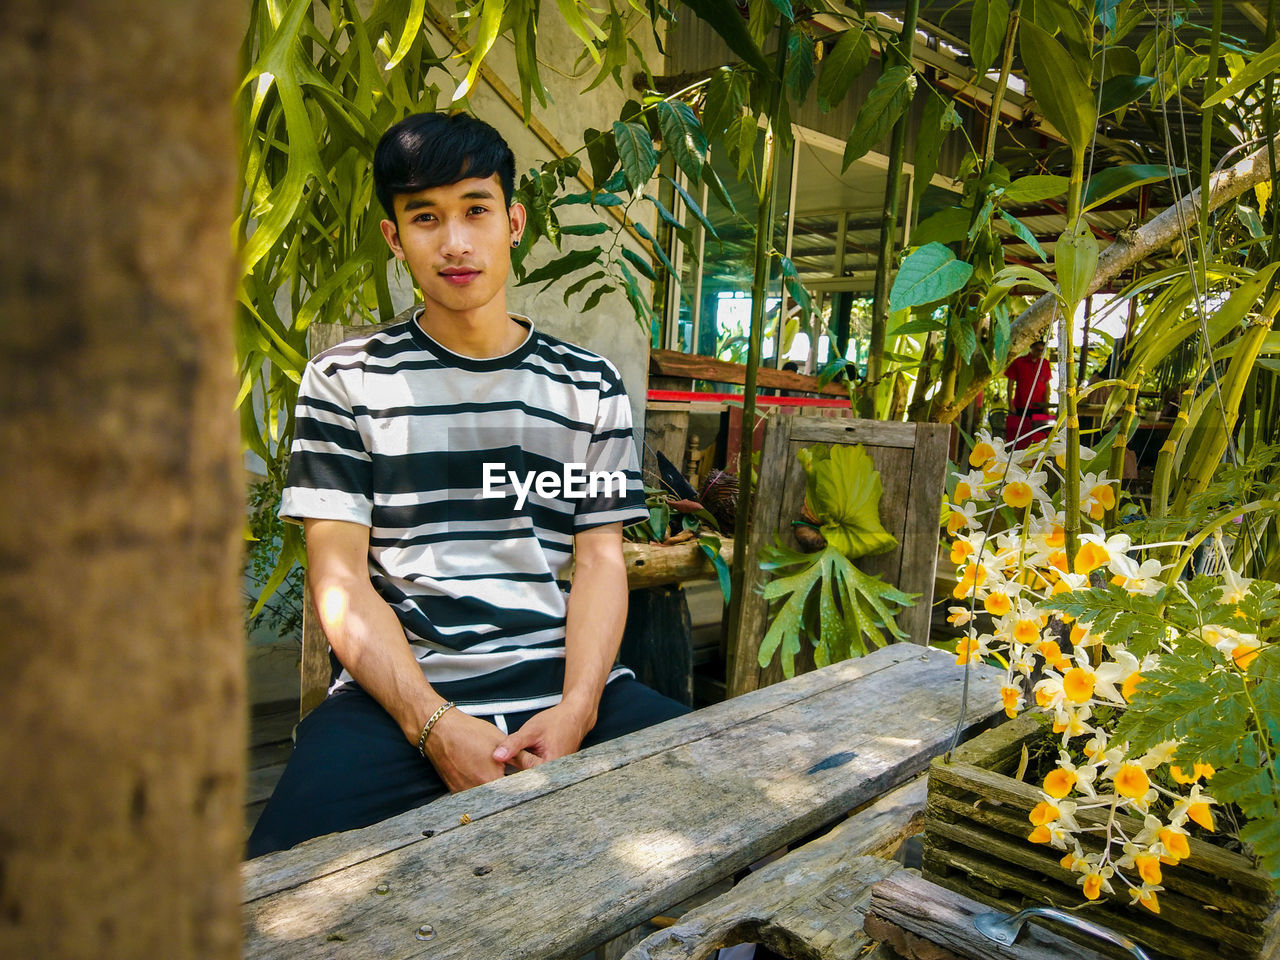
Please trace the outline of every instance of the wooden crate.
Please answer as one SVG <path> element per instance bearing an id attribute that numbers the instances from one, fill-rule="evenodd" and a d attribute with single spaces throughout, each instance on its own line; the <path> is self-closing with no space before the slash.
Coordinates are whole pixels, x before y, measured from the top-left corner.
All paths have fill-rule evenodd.
<path id="1" fill-rule="evenodd" d="M 1010 913 L 1035 904 L 1074 909 L 1086 902 L 1075 874 L 1060 865 L 1061 850 L 1028 842 L 1029 812 L 1042 798 L 1037 785 L 1013 779 L 1023 748 L 1050 734 L 1032 713 L 985 732 L 958 750 L 952 762 L 932 761 L 924 836 L 924 875 L 935 882 Z M 1192 855 L 1180 864 L 1164 868 L 1159 916 L 1130 903 L 1124 881 L 1112 880 L 1118 895 L 1086 906 L 1080 915 L 1127 935 L 1168 960 L 1265 960 L 1278 954 L 1280 917 L 1268 878 L 1247 857 L 1192 838 Z M 1080 941 L 1119 959 L 1130 955 L 1092 940 Z M 1082 834 L 1085 849 L 1101 849 L 1101 834 Z M 1133 818 L 1120 818 L 1127 834 L 1133 836 L 1141 826 Z M 1106 822 L 1091 811 L 1076 816 L 1081 824 Z"/>

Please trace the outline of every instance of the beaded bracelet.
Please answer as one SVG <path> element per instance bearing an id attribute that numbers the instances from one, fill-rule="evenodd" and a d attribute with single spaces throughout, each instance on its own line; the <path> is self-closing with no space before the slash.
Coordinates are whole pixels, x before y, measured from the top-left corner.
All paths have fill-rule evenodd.
<path id="1" fill-rule="evenodd" d="M 428 720 L 425 725 L 418 740 L 417 747 L 421 755 L 426 759 L 425 744 L 428 736 L 434 726 L 449 709 L 455 707 L 455 703 L 451 701 L 447 701 L 438 708 Z"/>

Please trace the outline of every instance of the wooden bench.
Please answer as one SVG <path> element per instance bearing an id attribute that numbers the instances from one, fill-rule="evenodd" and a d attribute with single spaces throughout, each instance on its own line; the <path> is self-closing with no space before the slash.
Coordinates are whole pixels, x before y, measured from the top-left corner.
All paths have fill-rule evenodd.
<path id="1" fill-rule="evenodd" d="M 250 861 L 243 867 L 246 958 L 539 958 L 575 958 L 914 777 L 949 744 L 960 710 L 963 671 L 946 652 L 899 644 L 786 681 L 435 803 L 365 829 L 318 838 L 296 848 Z M 971 731 L 999 713 L 999 671 L 973 666 L 964 729 Z"/>

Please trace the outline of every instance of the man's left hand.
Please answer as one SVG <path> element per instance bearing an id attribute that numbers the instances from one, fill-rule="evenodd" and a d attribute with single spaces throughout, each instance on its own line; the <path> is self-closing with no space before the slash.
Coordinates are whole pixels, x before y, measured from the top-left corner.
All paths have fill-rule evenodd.
<path id="1" fill-rule="evenodd" d="M 534 765 L 576 752 L 584 738 L 594 724 L 594 717 L 588 717 L 582 711 L 562 703 L 537 713 L 517 731 L 511 734 L 495 749 L 493 756 L 496 761 L 505 763 L 523 749 L 536 758 Z"/>

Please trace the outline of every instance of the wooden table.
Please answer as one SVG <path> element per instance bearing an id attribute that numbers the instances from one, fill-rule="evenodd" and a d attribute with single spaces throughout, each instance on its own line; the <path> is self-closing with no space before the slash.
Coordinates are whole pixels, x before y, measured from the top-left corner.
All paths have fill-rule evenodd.
<path id="1" fill-rule="evenodd" d="M 740 697 L 520 774 L 450 797 L 365 829 L 327 836 L 244 865 L 245 958 L 495 958 L 575 958 L 924 770 L 930 758 L 947 748 L 959 713 L 964 672 L 946 652 L 901 643 Z M 998 672 L 973 666 L 964 726 L 968 731 L 999 713 Z"/>

